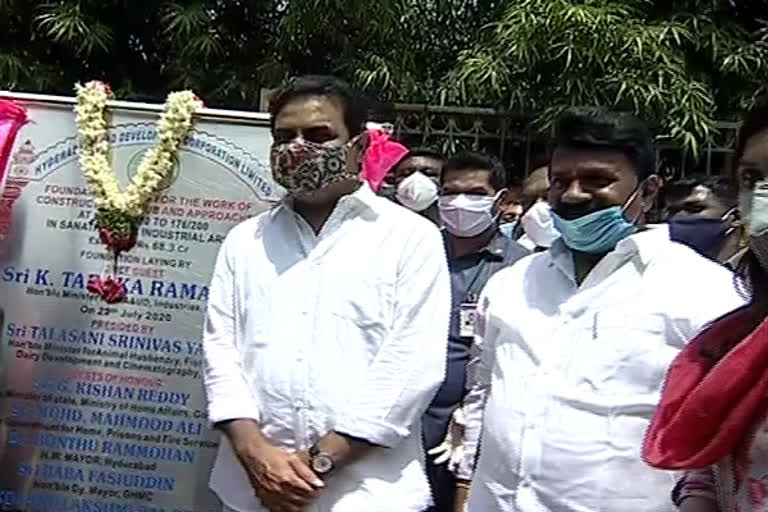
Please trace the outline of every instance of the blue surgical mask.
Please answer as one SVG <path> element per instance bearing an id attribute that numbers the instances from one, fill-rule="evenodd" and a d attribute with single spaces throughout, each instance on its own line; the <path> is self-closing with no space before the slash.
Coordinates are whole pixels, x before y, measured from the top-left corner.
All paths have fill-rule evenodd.
<path id="1" fill-rule="evenodd" d="M 565 219 L 561 217 L 552 209 L 551 213 L 555 228 L 559 231 L 566 246 L 573 250 L 591 254 L 602 254 L 613 250 L 619 241 L 637 232 L 637 225 L 627 219 L 624 213 L 624 206 L 611 206 L 574 219 Z M 626 204 L 630 204 L 635 197 L 637 190 L 629 199 Z"/>
<path id="2" fill-rule="evenodd" d="M 668 221 L 671 240 L 684 244 L 705 256 L 714 257 L 728 236 L 736 229 L 730 226 L 732 222 L 727 219 L 733 215 L 733 209 L 718 219 L 691 217 L 683 217 L 673 218 Z"/>
<path id="3" fill-rule="evenodd" d="M 510 221 L 512 222 L 501 223 L 499 226 L 499 231 L 505 236 L 512 239 L 515 239 L 515 229 L 518 223 L 517 221 Z"/>

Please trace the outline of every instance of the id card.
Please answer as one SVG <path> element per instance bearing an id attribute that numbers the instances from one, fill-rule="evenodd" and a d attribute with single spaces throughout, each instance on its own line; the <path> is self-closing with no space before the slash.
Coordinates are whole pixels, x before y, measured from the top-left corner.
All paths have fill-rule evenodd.
<path id="1" fill-rule="evenodd" d="M 460 305 L 459 314 L 459 336 L 464 337 L 473 337 L 475 333 L 475 328 L 477 316 L 477 304 L 473 302 L 474 303 L 464 303 Z"/>

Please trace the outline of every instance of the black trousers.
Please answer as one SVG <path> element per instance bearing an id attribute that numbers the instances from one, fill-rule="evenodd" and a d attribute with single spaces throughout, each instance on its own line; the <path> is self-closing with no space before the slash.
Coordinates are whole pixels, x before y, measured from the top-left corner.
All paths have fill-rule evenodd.
<path id="1" fill-rule="evenodd" d="M 446 463 L 437 466 L 431 463 L 431 455 L 426 464 L 427 475 L 435 505 L 427 510 L 427 512 L 453 512 L 455 506 L 456 482 L 454 474 L 448 470 L 448 464 Z"/>

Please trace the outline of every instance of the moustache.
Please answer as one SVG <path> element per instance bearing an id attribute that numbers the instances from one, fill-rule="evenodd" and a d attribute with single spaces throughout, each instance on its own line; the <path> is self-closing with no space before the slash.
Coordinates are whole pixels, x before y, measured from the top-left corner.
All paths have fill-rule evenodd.
<path id="1" fill-rule="evenodd" d="M 560 217 L 567 220 L 572 220 L 590 214 L 605 207 L 596 205 L 591 203 L 587 203 L 575 205 L 567 205 L 560 203 L 552 207 L 552 210 Z"/>

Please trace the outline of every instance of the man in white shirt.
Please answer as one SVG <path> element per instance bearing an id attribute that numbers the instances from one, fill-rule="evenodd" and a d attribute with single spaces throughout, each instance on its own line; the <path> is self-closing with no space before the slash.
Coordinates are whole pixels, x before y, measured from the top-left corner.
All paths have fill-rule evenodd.
<path id="1" fill-rule="evenodd" d="M 299 77 L 276 92 L 271 103 L 274 142 L 271 157 L 273 176 L 289 193 L 281 205 L 234 228 L 222 246 L 213 276 L 204 337 L 209 420 L 224 433 L 210 484 L 228 510 L 240 512 L 338 512 L 423 510 L 431 502 L 421 454 L 419 420 L 444 376 L 450 293 L 446 261 L 440 234 L 427 220 L 374 194 L 357 176 L 365 136 L 360 134 L 365 118 L 347 85 L 331 77 Z"/>
<path id="2" fill-rule="evenodd" d="M 643 230 L 643 216 L 651 206 L 658 187 L 651 133 L 636 117 L 597 109 L 573 109 L 559 119 L 550 169 L 550 201 L 554 222 L 563 236 L 548 250 L 524 259 L 492 277 L 480 298 L 481 318 L 477 328 L 479 356 L 468 370 L 471 388 L 466 404 L 469 458 L 474 457 L 473 442 L 482 441 L 467 508 L 471 512 L 660 512 L 670 510 L 669 489 L 674 476 L 645 467 L 640 455 L 643 436 L 657 402 L 668 364 L 692 335 L 708 322 L 742 304 L 729 272 L 684 246 L 670 241 L 667 229 Z"/>

